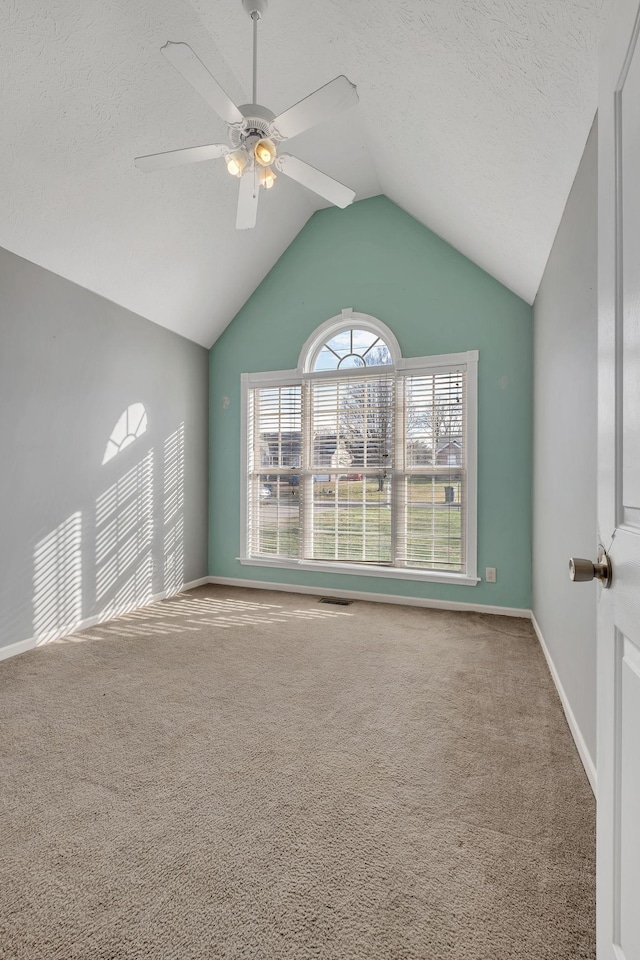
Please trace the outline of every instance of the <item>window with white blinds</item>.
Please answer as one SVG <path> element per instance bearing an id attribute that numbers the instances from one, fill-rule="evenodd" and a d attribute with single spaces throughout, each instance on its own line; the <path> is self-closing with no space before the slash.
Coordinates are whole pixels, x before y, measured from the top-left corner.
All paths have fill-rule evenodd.
<path id="1" fill-rule="evenodd" d="M 303 384 L 307 408 L 303 432 L 307 438 L 307 455 L 303 473 L 303 528 L 301 555 L 304 559 L 383 564 L 392 564 L 391 490 L 393 467 L 395 381 L 393 377 L 379 374 L 371 376 L 344 376 L 310 380 Z"/>
<path id="2" fill-rule="evenodd" d="M 444 372 L 419 374 L 402 378 L 403 400 L 399 414 L 402 419 L 401 438 L 402 460 L 398 492 L 396 498 L 398 506 L 398 536 L 396 558 L 399 565 L 460 573 L 465 569 L 466 437 L 465 416 L 466 371 L 462 367 Z"/>
<path id="3" fill-rule="evenodd" d="M 302 385 L 291 385 L 252 389 L 249 398 L 250 442 L 249 459 L 250 469 L 248 491 L 248 529 L 250 554 L 254 556 L 283 557 L 298 557 L 300 550 L 300 505 L 299 490 L 302 432 Z"/>
<path id="4" fill-rule="evenodd" d="M 475 582 L 475 403 L 477 352 L 452 356 L 415 359 L 363 369 L 326 370 L 245 376 L 246 428 L 246 508 L 243 514 L 243 548 L 241 561 L 289 566 L 298 565 L 409 578 Z"/>

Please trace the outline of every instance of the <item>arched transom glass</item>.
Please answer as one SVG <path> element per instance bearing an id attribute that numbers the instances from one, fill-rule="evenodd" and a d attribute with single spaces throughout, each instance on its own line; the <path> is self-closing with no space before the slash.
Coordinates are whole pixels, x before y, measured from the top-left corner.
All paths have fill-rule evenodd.
<path id="1" fill-rule="evenodd" d="M 367 367 L 393 364 L 392 355 L 386 343 L 377 333 L 355 327 L 350 327 L 339 332 L 326 341 L 319 350 L 315 359 L 314 370 L 318 371 Z"/>

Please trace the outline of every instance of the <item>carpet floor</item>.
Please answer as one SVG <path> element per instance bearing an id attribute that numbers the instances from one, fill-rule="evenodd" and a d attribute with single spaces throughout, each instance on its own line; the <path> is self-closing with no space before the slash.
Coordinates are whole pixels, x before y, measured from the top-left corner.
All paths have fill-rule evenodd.
<path id="1" fill-rule="evenodd" d="M 527 620 L 357 602 L 347 607 L 323 606 L 317 597 L 206 586 L 0 664 L 0 957 L 4 960 L 203 960 L 235 958 L 246 960 L 563 960 L 594 957 L 594 802 L 539 646 Z"/>

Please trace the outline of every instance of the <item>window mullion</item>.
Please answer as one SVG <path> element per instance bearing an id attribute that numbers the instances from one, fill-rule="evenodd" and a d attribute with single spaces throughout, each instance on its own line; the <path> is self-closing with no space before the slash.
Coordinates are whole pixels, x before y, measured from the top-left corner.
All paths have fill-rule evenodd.
<path id="1" fill-rule="evenodd" d="M 396 566 L 400 565 L 399 558 L 406 556 L 406 483 L 404 479 L 405 459 L 404 451 L 406 432 L 406 386 L 404 377 L 397 377 L 395 387 L 393 429 L 393 455 L 391 487 L 391 512 L 392 534 L 391 553 L 392 565 Z"/>
<path id="2" fill-rule="evenodd" d="M 308 379 L 303 379 L 302 386 L 302 436 L 301 440 L 302 470 L 300 481 L 302 486 L 300 512 L 300 533 L 299 554 L 301 558 L 311 558 L 313 554 L 314 531 L 313 526 L 313 476 L 312 472 L 313 446 L 312 385 Z"/>

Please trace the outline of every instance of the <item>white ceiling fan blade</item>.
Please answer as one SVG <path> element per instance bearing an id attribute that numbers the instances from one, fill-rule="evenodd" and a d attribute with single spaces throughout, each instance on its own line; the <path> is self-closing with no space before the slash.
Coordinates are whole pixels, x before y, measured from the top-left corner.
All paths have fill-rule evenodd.
<path id="1" fill-rule="evenodd" d="M 236 224 L 236 228 L 242 230 L 254 228 L 256 224 L 260 186 L 254 171 L 249 171 L 243 175 L 240 179 Z"/>
<path id="2" fill-rule="evenodd" d="M 238 109 L 188 44 L 181 42 L 167 42 L 160 50 L 173 67 L 180 73 L 226 123 L 231 124 L 242 123 L 244 118 Z"/>
<path id="3" fill-rule="evenodd" d="M 180 165 L 221 158 L 229 152 L 229 147 L 224 144 L 211 144 L 164 152 L 135 158 L 135 166 L 144 171 L 154 171 Z"/>
<path id="4" fill-rule="evenodd" d="M 310 189 L 338 207 L 344 208 L 353 202 L 355 195 L 354 191 L 310 165 L 295 157 L 284 153 L 276 159 L 276 167 L 284 174 Z"/>
<path id="5" fill-rule="evenodd" d="M 289 139 L 329 119 L 335 115 L 355 105 L 359 99 L 356 86 L 342 74 L 279 115 L 271 122 L 270 127 L 273 136 L 281 140 Z"/>

